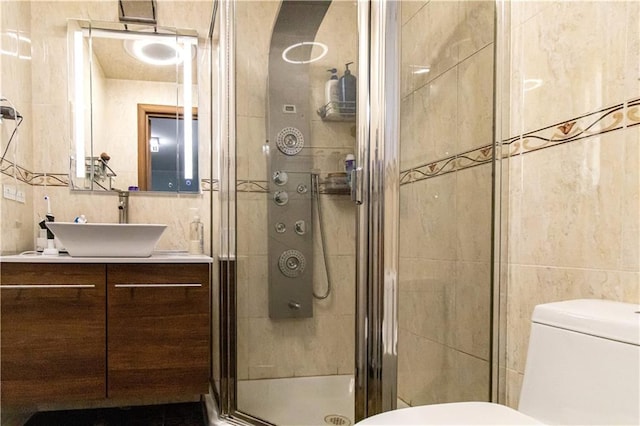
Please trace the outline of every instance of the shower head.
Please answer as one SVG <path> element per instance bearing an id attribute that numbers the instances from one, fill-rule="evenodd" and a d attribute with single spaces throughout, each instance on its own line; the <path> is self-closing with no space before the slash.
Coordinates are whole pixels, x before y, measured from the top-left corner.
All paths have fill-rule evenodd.
<path id="1" fill-rule="evenodd" d="M 15 120 L 18 118 L 22 119 L 23 118 L 18 111 L 14 108 L 7 106 L 0 106 L 0 110 L 1 116 L 4 119 Z"/>

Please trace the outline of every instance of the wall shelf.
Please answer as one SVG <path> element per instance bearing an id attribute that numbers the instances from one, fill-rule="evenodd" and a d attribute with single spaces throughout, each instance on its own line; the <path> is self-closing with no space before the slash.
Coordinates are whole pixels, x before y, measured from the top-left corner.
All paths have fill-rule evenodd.
<path id="1" fill-rule="evenodd" d="M 330 102 L 318 108 L 317 113 L 323 121 L 334 122 L 356 122 L 356 113 L 355 102 Z"/>

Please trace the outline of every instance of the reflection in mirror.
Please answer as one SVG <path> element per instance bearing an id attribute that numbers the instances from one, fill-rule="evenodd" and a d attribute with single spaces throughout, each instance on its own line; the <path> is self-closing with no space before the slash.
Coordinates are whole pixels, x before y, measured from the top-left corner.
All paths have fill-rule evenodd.
<path id="1" fill-rule="evenodd" d="M 192 135 L 189 143 L 185 142 L 185 120 L 182 108 L 171 106 L 138 104 L 138 184 L 139 190 L 164 191 L 175 192 L 178 187 L 182 191 L 189 191 L 199 179 L 198 166 L 198 154 L 197 109 L 192 108 Z"/>
<path id="2" fill-rule="evenodd" d="M 197 87 L 197 32 L 145 25 L 71 20 L 68 25 L 69 69 L 69 98 L 72 111 L 73 144 L 70 177 L 72 189 L 89 190 L 141 190 L 198 193 L 200 189 L 198 166 Z M 140 107 L 147 105 L 165 106 L 162 124 L 146 124 L 142 135 L 138 114 Z M 163 137 L 155 136 L 156 127 L 162 130 Z M 145 151 L 141 151 L 140 138 L 144 138 Z"/>

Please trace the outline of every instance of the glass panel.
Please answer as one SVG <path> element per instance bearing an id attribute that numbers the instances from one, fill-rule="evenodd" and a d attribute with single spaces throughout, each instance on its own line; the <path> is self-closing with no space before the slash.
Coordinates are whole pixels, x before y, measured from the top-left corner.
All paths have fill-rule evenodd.
<path id="1" fill-rule="evenodd" d="M 491 306 L 492 168 L 494 1 L 450 1 L 434 0 L 430 1 L 403 2 L 402 16 L 400 245 L 398 352 L 398 385 L 399 407 L 468 400 L 486 400 L 490 399 Z"/>
<path id="2" fill-rule="evenodd" d="M 355 86 L 351 89 L 357 68 L 356 2 L 302 2 L 245 1 L 236 3 L 236 52 L 237 194 L 237 411 L 275 424 L 346 424 L 353 421 L 353 392 L 355 284 L 355 206 L 350 199 L 345 163 L 355 151 Z M 338 88 L 341 82 L 348 89 L 342 99 Z M 329 82 L 333 73 L 339 79 Z M 347 63 L 352 74 L 344 71 Z"/>

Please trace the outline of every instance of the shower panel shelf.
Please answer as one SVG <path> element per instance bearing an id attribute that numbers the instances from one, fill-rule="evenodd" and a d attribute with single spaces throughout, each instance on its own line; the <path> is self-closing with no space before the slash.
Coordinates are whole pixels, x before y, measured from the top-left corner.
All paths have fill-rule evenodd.
<path id="1" fill-rule="evenodd" d="M 355 106 L 355 102 L 330 102 L 318 108 L 317 113 L 323 121 L 332 122 L 356 122 Z M 342 110 L 353 110 L 353 112 L 342 112 Z"/>

